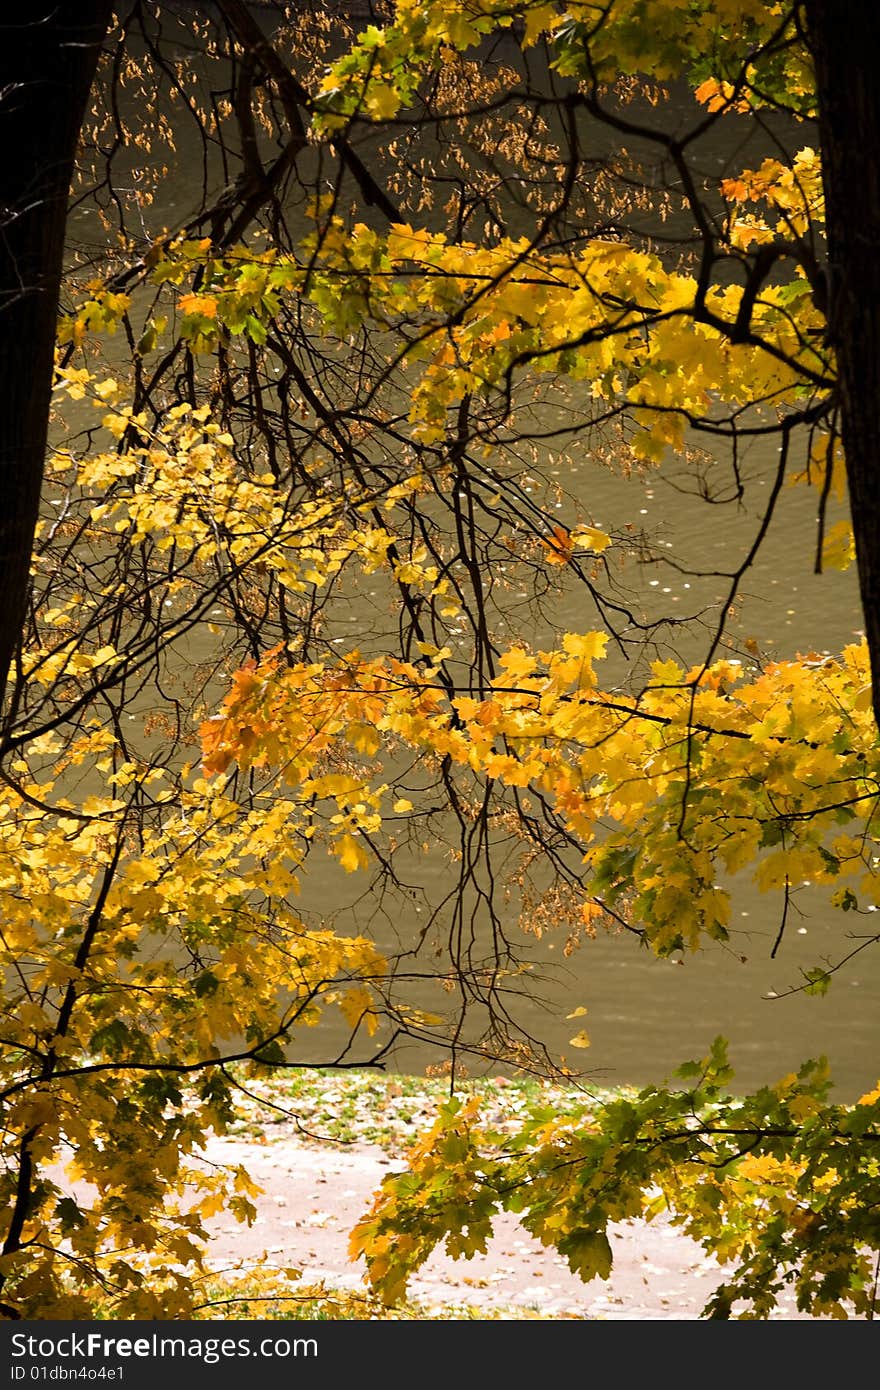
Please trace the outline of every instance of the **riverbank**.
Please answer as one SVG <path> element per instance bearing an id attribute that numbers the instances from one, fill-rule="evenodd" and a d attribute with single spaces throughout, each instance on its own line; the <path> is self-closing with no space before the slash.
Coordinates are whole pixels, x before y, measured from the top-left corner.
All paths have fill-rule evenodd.
<path id="1" fill-rule="evenodd" d="M 298 1316 L 297 1301 L 325 1297 L 331 1310 L 317 1316 L 380 1316 L 370 1301 L 361 1266 L 352 1264 L 347 1257 L 347 1236 L 386 1173 L 403 1167 L 407 1142 L 431 1120 L 434 1105 L 444 1094 L 443 1083 L 412 1077 L 390 1077 L 361 1073 L 302 1073 L 259 1088 L 242 1099 L 242 1118 L 230 1135 L 211 1139 L 204 1154 L 211 1163 L 243 1166 L 260 1188 L 256 1222 L 248 1228 L 223 1215 L 210 1220 L 210 1262 L 219 1279 L 235 1281 L 293 1267 L 300 1272 L 286 1305 L 276 1303 L 267 1314 L 250 1305 L 246 1316 Z M 609 1230 L 615 1263 L 609 1281 L 582 1282 L 555 1251 L 542 1248 L 510 1214 L 501 1215 L 486 1254 L 457 1262 L 438 1250 L 410 1281 L 408 1305 L 396 1316 L 618 1320 L 695 1320 L 723 1275 L 717 1262 L 667 1220 L 621 1222 Z M 549 1104 L 562 1109 L 584 1101 L 568 1088 L 541 1087 L 531 1080 L 507 1082 L 473 1082 L 497 1127 L 512 1126 L 540 1091 Z M 803 1319 L 789 1300 L 774 1313 L 774 1320 Z M 230 1305 L 220 1305 L 206 1316 L 230 1317 Z M 334 1292 L 342 1297 L 341 1311 L 332 1312 Z"/>

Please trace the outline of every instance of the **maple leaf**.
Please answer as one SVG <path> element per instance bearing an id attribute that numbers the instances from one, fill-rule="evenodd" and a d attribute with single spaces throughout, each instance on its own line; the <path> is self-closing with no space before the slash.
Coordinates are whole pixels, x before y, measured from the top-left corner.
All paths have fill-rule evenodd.
<path id="1" fill-rule="evenodd" d="M 573 542 L 571 533 L 560 525 L 554 525 L 549 537 L 541 540 L 545 562 L 554 565 L 565 565 L 571 562 L 573 551 Z"/>
<path id="2" fill-rule="evenodd" d="M 579 1229 L 563 1235 L 558 1242 L 558 1248 L 561 1254 L 565 1256 L 572 1271 L 580 1275 L 585 1282 L 597 1277 L 605 1279 L 610 1275 L 613 1262 L 613 1256 L 610 1244 L 604 1232 L 585 1229 Z"/>
<path id="3" fill-rule="evenodd" d="M 217 317 L 217 301 L 214 297 L 192 293 L 180 297 L 179 305 L 184 314 L 213 319 Z"/>
<path id="4" fill-rule="evenodd" d="M 369 864 L 369 856 L 363 845 L 351 834 L 344 834 L 333 845 L 334 853 L 345 870 L 350 873 L 365 867 Z"/>

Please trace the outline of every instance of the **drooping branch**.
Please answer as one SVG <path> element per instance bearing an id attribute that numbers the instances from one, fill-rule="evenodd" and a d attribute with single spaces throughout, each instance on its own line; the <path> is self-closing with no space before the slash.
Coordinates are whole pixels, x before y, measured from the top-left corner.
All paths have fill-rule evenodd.
<path id="1" fill-rule="evenodd" d="M 257 22 L 240 0 L 221 0 L 221 9 L 228 24 L 251 57 L 260 65 L 276 86 L 282 101 L 291 131 L 295 133 L 303 130 L 303 111 L 307 111 L 310 105 L 308 94 L 265 36 Z M 334 137 L 332 144 L 334 151 L 356 183 L 361 195 L 367 204 L 374 207 L 391 222 L 401 221 L 401 214 L 380 182 L 373 177 L 347 139 L 342 135 Z"/>

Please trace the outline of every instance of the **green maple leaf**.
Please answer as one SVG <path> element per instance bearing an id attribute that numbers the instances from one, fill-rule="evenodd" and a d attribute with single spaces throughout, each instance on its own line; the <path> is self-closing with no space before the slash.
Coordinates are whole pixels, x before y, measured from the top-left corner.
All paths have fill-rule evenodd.
<path id="1" fill-rule="evenodd" d="M 597 1277 L 605 1279 L 611 1272 L 613 1257 L 609 1241 L 603 1232 L 579 1229 L 564 1236 L 558 1243 L 558 1250 L 565 1256 L 572 1271 L 579 1274 L 585 1282 Z"/>

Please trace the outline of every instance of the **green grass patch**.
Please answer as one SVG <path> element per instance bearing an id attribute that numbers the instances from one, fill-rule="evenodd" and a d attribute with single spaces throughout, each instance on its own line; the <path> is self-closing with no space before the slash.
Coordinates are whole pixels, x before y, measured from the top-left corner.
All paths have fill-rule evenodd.
<path id="1" fill-rule="evenodd" d="M 339 1148 L 361 1144 L 375 1145 L 394 1156 L 401 1156 L 418 1134 L 432 1124 L 438 1106 L 450 1097 L 449 1078 L 388 1074 L 365 1070 L 305 1069 L 258 1078 L 237 1071 L 236 1078 L 242 1088 L 235 1103 L 239 1118 L 229 1132 L 239 1137 L 326 1144 Z M 553 1084 L 528 1076 L 509 1078 L 477 1078 L 457 1082 L 455 1092 L 459 1097 L 479 1095 L 484 1123 L 498 1132 L 514 1131 L 532 1109 L 545 1107 L 559 1116 L 591 1110 L 625 1091 Z"/>

